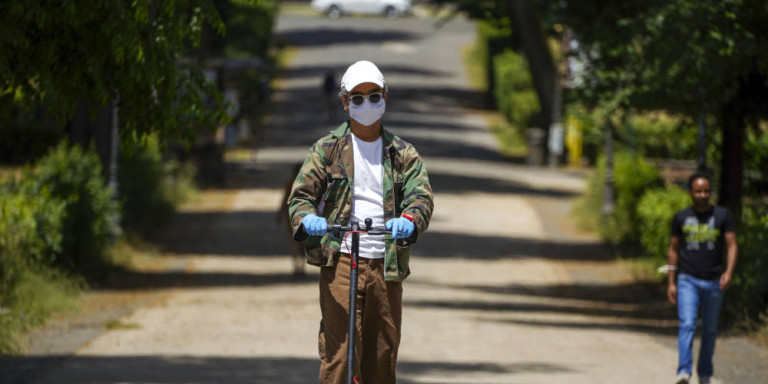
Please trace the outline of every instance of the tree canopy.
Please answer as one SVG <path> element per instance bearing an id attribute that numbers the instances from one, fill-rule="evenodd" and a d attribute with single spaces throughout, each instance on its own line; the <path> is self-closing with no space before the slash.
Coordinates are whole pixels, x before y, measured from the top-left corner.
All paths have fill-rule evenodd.
<path id="1" fill-rule="evenodd" d="M 662 109 L 688 113 L 698 113 L 704 104 L 712 108 L 732 100 L 746 84 L 755 81 L 764 83 L 768 72 L 768 26 L 764 21 L 768 13 L 768 3 L 758 0 L 651 0 L 629 1 L 591 0 L 534 0 L 545 30 L 551 35 L 558 35 L 559 31 L 567 29 L 572 31 L 579 45 L 580 58 L 585 59 L 587 66 L 583 74 L 585 82 L 579 94 L 580 98 L 595 105 L 611 102 L 615 104 L 630 104 L 637 109 Z M 473 18 L 491 20 L 509 19 L 511 3 L 503 0 L 431 0 L 436 5 L 453 4 Z"/>
<path id="2" fill-rule="evenodd" d="M 39 116 L 62 124 L 71 118 L 80 102 L 106 106 L 119 99 L 121 136 L 128 137 L 149 132 L 159 132 L 163 137 L 192 138 L 201 127 L 212 127 L 225 119 L 221 97 L 199 69 L 181 64 L 189 48 L 199 45 L 202 31 L 209 24 L 219 33 L 224 33 L 224 26 L 214 6 L 207 0 L 132 1 L 112 0 L 65 0 L 54 2 L 0 2 L 0 120 L 13 121 L 21 117 Z"/>
<path id="3" fill-rule="evenodd" d="M 587 59 L 586 83 L 581 96 L 596 103 L 613 99 L 622 104 L 630 104 L 637 109 L 662 109 L 691 114 L 699 113 L 705 108 L 715 109 L 737 97 L 741 87 L 754 80 L 763 81 L 768 73 L 768 29 L 763 21 L 768 13 L 768 3 L 758 0 L 655 0 L 616 2 L 601 0 L 569 0 L 557 3 L 553 8 L 558 20 L 574 31 L 582 52 Z"/>
<path id="4" fill-rule="evenodd" d="M 720 203 L 730 206 L 738 213 L 743 181 L 743 155 L 746 126 L 757 128 L 759 120 L 768 116 L 768 26 L 764 21 L 768 13 L 768 3 L 761 0 L 644 0 L 622 1 L 598 0 L 518 0 L 511 2 L 500 0 L 431 0 L 436 4 L 454 4 L 474 18 L 499 21 L 505 18 L 512 21 L 512 34 L 526 33 L 507 10 L 516 8 L 509 4 L 531 1 L 535 3 L 545 31 L 558 39 L 565 30 L 572 34 L 579 47 L 570 54 L 584 63 L 580 85 L 570 93 L 571 97 L 589 106 L 599 106 L 610 112 L 618 109 L 631 110 L 664 110 L 696 117 L 707 115 L 716 118 L 722 134 L 721 160 Z M 532 49 L 523 45 L 522 50 Z"/>

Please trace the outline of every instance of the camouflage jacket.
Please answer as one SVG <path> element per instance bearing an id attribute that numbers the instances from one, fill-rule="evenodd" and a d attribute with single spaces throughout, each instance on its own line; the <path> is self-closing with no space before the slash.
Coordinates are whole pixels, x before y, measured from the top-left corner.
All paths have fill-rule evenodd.
<path id="1" fill-rule="evenodd" d="M 354 169 L 353 147 L 349 123 L 346 122 L 315 143 L 310 149 L 301 170 L 298 174 L 287 202 L 291 224 L 294 232 L 294 239 L 305 243 L 307 263 L 320 266 L 332 266 L 340 251 L 341 241 L 327 234 L 321 237 L 309 237 L 304 231 L 301 222 L 305 215 L 312 213 L 327 218 L 329 226 L 335 224 L 347 225 L 351 216 Z M 415 229 L 410 238 L 396 242 L 390 235 L 385 236 L 385 280 L 402 282 L 408 275 L 411 246 L 428 227 L 433 209 L 432 192 L 424 162 L 412 145 L 382 128 L 381 133 L 383 141 L 382 182 L 384 214 L 385 222 L 406 212 L 413 214 Z M 321 202 L 323 207 L 320 213 Z"/>

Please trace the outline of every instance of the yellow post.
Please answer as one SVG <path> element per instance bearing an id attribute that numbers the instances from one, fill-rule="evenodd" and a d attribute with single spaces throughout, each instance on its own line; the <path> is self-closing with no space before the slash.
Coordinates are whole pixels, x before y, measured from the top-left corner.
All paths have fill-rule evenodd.
<path id="1" fill-rule="evenodd" d="M 576 116 L 570 115 L 567 120 L 566 135 L 566 143 L 568 150 L 569 165 L 573 167 L 581 167 L 583 134 L 583 125 Z"/>

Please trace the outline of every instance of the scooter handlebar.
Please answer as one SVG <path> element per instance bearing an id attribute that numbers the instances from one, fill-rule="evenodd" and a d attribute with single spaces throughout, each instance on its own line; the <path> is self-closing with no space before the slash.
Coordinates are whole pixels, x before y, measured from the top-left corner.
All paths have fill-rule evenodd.
<path id="1" fill-rule="evenodd" d="M 328 233 L 332 233 L 335 237 L 340 237 L 342 232 L 348 232 L 353 231 L 366 233 L 370 235 L 380 235 L 391 234 L 391 231 L 382 226 L 372 227 L 372 219 L 368 218 L 365 221 L 365 225 L 363 228 L 356 224 L 358 223 L 353 221 L 351 225 L 345 226 L 338 224 L 329 225 L 327 231 Z"/>
<path id="2" fill-rule="evenodd" d="M 328 224 L 327 226 L 326 233 L 330 233 L 335 237 L 340 237 L 342 233 L 346 233 L 352 231 L 365 233 L 371 235 L 381 235 L 392 234 L 392 230 L 388 230 L 383 226 L 372 227 L 372 219 L 366 218 L 364 226 L 360 226 L 357 221 L 352 221 L 349 225 L 343 226 L 340 224 Z M 302 230 L 303 235 L 302 237 L 298 237 L 295 239 L 299 241 L 306 236 L 313 236 Z"/>

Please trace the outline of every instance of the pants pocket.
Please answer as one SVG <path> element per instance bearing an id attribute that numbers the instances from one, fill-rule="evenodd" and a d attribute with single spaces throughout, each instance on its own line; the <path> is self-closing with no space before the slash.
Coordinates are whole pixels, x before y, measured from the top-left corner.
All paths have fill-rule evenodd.
<path id="1" fill-rule="evenodd" d="M 325 330 L 324 323 L 321 319 L 320 324 L 320 328 L 318 338 L 318 351 L 320 358 L 323 362 L 327 362 L 326 343 Z"/>

